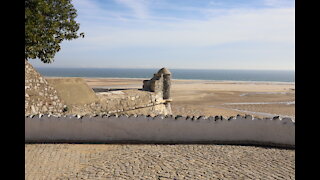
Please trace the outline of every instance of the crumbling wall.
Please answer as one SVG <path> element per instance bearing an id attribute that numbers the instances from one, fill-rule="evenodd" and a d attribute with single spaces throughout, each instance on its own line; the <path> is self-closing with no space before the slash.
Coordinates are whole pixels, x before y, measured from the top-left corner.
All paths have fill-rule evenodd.
<path id="1" fill-rule="evenodd" d="M 162 114 L 164 115 L 171 114 L 171 108 L 165 103 L 168 101 L 163 100 L 162 96 L 153 92 L 137 90 L 123 90 L 121 91 L 117 91 L 103 92 L 97 93 L 98 98 L 99 97 L 102 108 L 109 114 L 142 114 L 156 116 L 154 115 Z"/>
<path id="2" fill-rule="evenodd" d="M 170 102 L 172 101 L 170 92 L 171 88 L 171 73 L 168 69 L 164 68 L 162 68 L 149 80 L 144 80 L 143 83 L 143 90 L 147 91 L 154 92 L 156 97 L 162 101 L 164 102 L 162 107 L 166 109 L 164 110 L 168 113 L 166 114 L 172 114 L 172 112 Z"/>
<path id="3" fill-rule="evenodd" d="M 172 101 L 170 98 L 171 74 L 166 68 L 162 68 L 155 75 L 151 80 L 147 80 L 143 81 L 143 90 L 134 89 L 118 90 L 106 90 L 100 89 L 96 94 L 99 100 L 97 103 L 89 105 L 88 107 L 93 107 L 90 111 L 93 113 L 100 114 L 104 113 L 111 114 L 142 114 L 154 116 L 161 114 L 164 115 L 172 114 L 170 102 Z M 72 106 L 70 113 L 79 114 L 83 115 L 88 114 L 83 107 L 77 106 L 78 107 Z"/>
<path id="4" fill-rule="evenodd" d="M 41 113 L 44 114 L 79 114 L 83 115 L 96 114 L 142 114 L 154 116 L 161 114 L 164 115 L 172 114 L 170 103 L 171 99 L 169 100 L 171 80 L 168 75 L 172 76 L 169 71 L 163 68 L 156 74 L 161 80 L 154 78 L 151 80 L 153 89 L 144 90 L 131 90 L 115 91 L 94 93 L 94 91 L 80 78 L 53 78 L 45 79 L 25 60 L 25 85 L 26 89 L 25 98 L 25 114 L 28 115 Z M 163 99 L 166 95 L 167 99 Z"/>
<path id="5" fill-rule="evenodd" d="M 129 90 L 117 91 L 94 93 L 92 89 L 80 78 L 51 78 L 45 79 L 25 60 L 25 86 L 26 90 L 25 97 L 25 114 L 28 115 L 41 113 L 44 114 L 79 114 L 83 115 L 98 114 L 142 114 L 154 116 L 161 114 L 164 115 L 171 114 L 171 108 L 167 101 L 163 99 L 163 94 L 148 91 L 136 90 Z"/>
<path id="6" fill-rule="evenodd" d="M 148 106 L 141 108 L 136 108 L 131 110 L 127 110 L 122 112 L 116 113 L 120 115 L 123 114 L 129 115 L 140 114 L 149 115 L 155 117 L 153 116 L 160 115 L 168 115 L 172 114 L 171 109 L 171 107 L 167 107 L 171 105 L 169 104 L 157 104 L 149 106 Z"/>
<path id="7" fill-rule="evenodd" d="M 55 116 L 39 115 L 35 116 L 25 116 L 25 142 L 87 142 L 91 143 L 130 142 L 170 143 L 219 143 L 269 145 L 274 146 L 291 147 L 295 147 L 295 122 L 288 118 L 284 118 L 280 119 L 279 117 L 259 119 L 249 115 L 226 118 L 219 116 L 201 117 L 165 116 L 158 116 L 154 117 L 142 115 L 130 116 L 125 115 L 115 116 L 106 115 L 86 116 L 73 115 L 65 116 Z"/>
<path id="8" fill-rule="evenodd" d="M 62 113 L 65 107 L 64 103 L 63 102 L 57 93 L 57 91 L 50 85 L 48 83 L 45 78 L 43 78 L 25 59 L 25 114 L 27 115 L 31 114 L 46 113 L 54 113 L 52 114 Z"/>
<path id="9" fill-rule="evenodd" d="M 164 68 L 162 68 L 149 80 L 144 80 L 143 83 L 143 90 L 154 92 L 160 96 L 164 98 L 162 99 L 170 100 L 170 96 L 171 80 L 171 73 L 168 69 Z"/>

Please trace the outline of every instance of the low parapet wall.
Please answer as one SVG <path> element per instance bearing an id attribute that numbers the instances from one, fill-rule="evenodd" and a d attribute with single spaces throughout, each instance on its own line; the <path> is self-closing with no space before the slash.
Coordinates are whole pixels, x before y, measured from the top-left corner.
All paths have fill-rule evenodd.
<path id="1" fill-rule="evenodd" d="M 295 147 L 295 122 L 288 118 L 269 118 L 261 119 L 250 116 L 239 116 L 226 119 L 220 116 L 210 117 L 202 117 L 162 116 L 150 117 L 142 115 L 132 116 L 121 115 L 119 116 L 110 116 L 106 115 L 100 116 L 82 116 L 72 115 L 59 117 L 44 115 L 38 115 L 34 116 L 29 116 L 25 117 L 25 142 L 78 142 L 82 143 L 86 142 L 95 143 L 132 142 L 165 143 L 211 143 L 246 144 L 266 145 L 288 147 Z"/>

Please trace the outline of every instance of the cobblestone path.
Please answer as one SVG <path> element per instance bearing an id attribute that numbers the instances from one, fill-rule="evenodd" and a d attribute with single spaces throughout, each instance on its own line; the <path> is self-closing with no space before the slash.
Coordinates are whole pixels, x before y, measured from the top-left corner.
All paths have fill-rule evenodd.
<path id="1" fill-rule="evenodd" d="M 81 144 L 25 144 L 25 178 L 28 179 L 112 179 L 294 179 L 295 173 L 295 151 L 293 150 L 247 146 L 217 145 L 139 145 Z"/>

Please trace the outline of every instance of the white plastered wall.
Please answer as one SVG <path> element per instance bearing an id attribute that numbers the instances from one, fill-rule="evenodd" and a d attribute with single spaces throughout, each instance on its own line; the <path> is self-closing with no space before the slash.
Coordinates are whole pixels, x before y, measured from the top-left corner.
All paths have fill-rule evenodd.
<path id="1" fill-rule="evenodd" d="M 162 117 L 164 116 L 148 117 L 143 115 L 139 116 L 99 116 L 93 117 L 87 116 L 79 117 L 75 116 L 57 117 L 44 115 L 40 117 L 38 115 L 31 117 L 25 117 L 25 138 L 26 142 L 96 142 L 106 143 L 111 142 L 153 142 L 186 143 L 190 142 L 194 143 L 199 142 L 224 142 L 238 144 L 275 144 L 293 147 L 295 146 L 295 123 L 289 118 L 260 119 L 249 116 L 244 117 L 242 116 L 226 119 L 219 117 L 195 117 L 191 118 L 178 116 L 172 116 Z"/>

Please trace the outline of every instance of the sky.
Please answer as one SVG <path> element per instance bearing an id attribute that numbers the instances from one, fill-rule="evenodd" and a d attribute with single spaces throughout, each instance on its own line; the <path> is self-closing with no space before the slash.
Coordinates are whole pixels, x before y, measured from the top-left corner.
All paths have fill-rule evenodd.
<path id="1" fill-rule="evenodd" d="M 76 20 L 80 23 L 79 33 L 84 31 L 85 37 L 61 42 L 61 50 L 56 54 L 54 62 L 50 64 L 44 64 L 38 58 L 28 61 L 36 67 L 116 68 L 160 68 L 165 67 L 173 69 L 239 69 L 294 70 L 295 66 L 295 0 L 73 0 L 72 2 L 78 13 Z"/>

